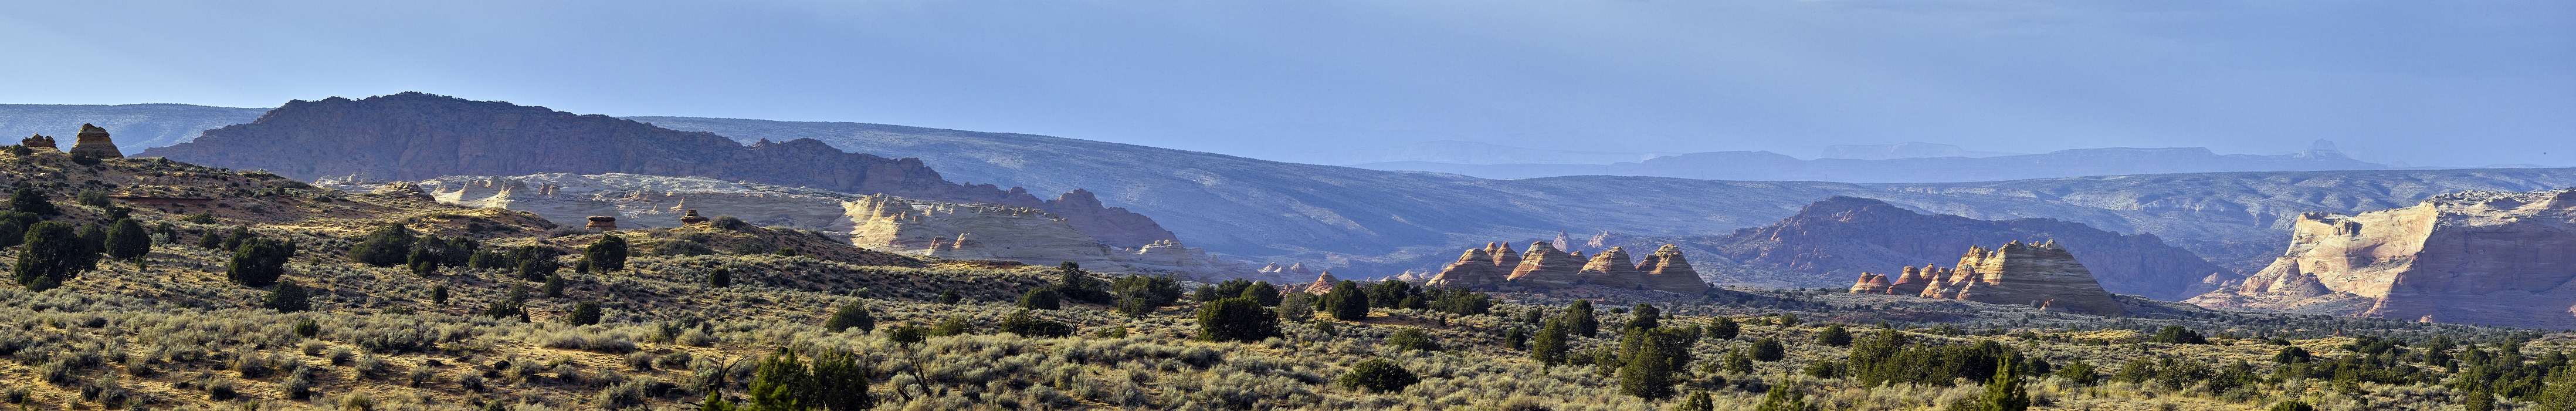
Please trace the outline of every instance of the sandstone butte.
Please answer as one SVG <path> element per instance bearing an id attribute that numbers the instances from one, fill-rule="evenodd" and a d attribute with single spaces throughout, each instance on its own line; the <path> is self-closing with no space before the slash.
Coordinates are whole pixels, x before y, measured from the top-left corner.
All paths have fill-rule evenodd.
<path id="1" fill-rule="evenodd" d="M 1998 304 L 2030 305 L 2048 309 L 2107 316 L 2123 315 L 2125 310 L 2069 251 L 2053 242 L 2030 244 L 2013 241 L 1991 250 L 1981 247 L 1971 247 L 1953 268 L 1942 268 L 1929 264 L 1922 267 L 1904 267 L 1899 277 L 1891 280 L 1884 274 L 1862 273 L 1850 289 L 1850 293 L 1913 295 L 1924 298 L 1953 299 Z"/>
<path id="2" fill-rule="evenodd" d="M 2271 264 L 2251 277 L 2184 302 L 2212 308 L 2269 310 L 2300 313 L 2367 316 L 2418 321 L 2561 329 L 2576 328 L 2576 188 L 2533 192 L 2462 192 L 2436 196 L 2413 206 L 2347 215 L 2308 212 L 2293 223 L 2288 249 Z"/>
<path id="3" fill-rule="evenodd" d="M 1577 254 L 1558 251 L 1550 241 L 1532 242 L 1524 252 L 1516 253 L 1502 243 L 1488 243 L 1485 247 L 1468 249 L 1457 260 L 1431 276 L 1425 283 L 1432 286 L 1490 291 L 1525 291 L 1540 292 L 1581 288 L 1658 291 L 1689 295 L 1703 294 L 1710 289 L 1690 265 L 1677 246 L 1665 245 L 1639 262 L 1632 263 L 1628 253 L 1622 248 L 1612 247 L 1597 254 L 1587 261 Z"/>
<path id="4" fill-rule="evenodd" d="M 122 153 L 113 142 L 108 131 L 103 128 L 90 124 L 83 124 L 76 136 L 77 140 L 73 148 L 68 152 L 74 155 L 82 155 L 103 158 L 123 158 Z"/>

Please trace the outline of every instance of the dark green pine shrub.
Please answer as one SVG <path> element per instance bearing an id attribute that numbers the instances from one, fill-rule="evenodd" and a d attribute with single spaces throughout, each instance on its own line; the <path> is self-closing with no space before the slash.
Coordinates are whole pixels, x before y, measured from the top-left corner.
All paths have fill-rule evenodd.
<path id="1" fill-rule="evenodd" d="M 1531 341 L 1530 348 L 1531 358 L 1544 365 L 1564 365 L 1569 360 L 1567 356 L 1570 349 L 1568 330 L 1562 319 L 1549 319 Z"/>
<path id="2" fill-rule="evenodd" d="M 1031 310 L 1023 309 L 1006 316 L 998 325 L 1003 331 L 1030 337 L 1063 337 L 1071 334 L 1073 330 L 1072 325 L 1036 317 Z"/>
<path id="3" fill-rule="evenodd" d="M 19 245 L 24 242 L 25 234 L 29 226 L 15 219 L 0 219 L 0 248 L 13 247 Z"/>
<path id="4" fill-rule="evenodd" d="M 416 235 L 406 227 L 398 223 L 393 223 L 378 228 L 365 235 L 361 241 L 349 250 L 351 261 L 377 267 L 390 267 L 407 263 Z"/>
<path id="5" fill-rule="evenodd" d="M 1054 287 L 1044 287 L 1025 292 L 1018 302 L 1021 309 L 1028 310 L 1055 310 L 1061 308 L 1061 296 Z"/>
<path id="6" fill-rule="evenodd" d="M 1099 280 L 1093 278 L 1075 262 L 1063 262 L 1058 268 L 1056 290 L 1061 299 L 1082 303 L 1103 304 L 1111 304 L 1115 302 L 1113 296 Z"/>
<path id="7" fill-rule="evenodd" d="M 957 304 L 963 301 L 962 295 L 954 290 L 943 290 L 937 297 L 937 301 L 942 304 Z"/>
<path id="8" fill-rule="evenodd" d="M 1416 384 L 1419 380 L 1415 374 L 1392 362 L 1382 359 L 1369 359 L 1356 364 L 1348 371 L 1336 379 L 1336 384 L 1345 388 L 1384 393 L 1399 392 L 1404 388 Z"/>
<path id="9" fill-rule="evenodd" d="M 1356 282 L 1346 280 L 1335 284 L 1323 297 L 1323 303 L 1329 315 L 1336 319 L 1351 321 L 1362 320 L 1367 317 L 1371 305 L 1369 296 L 1359 288 Z"/>
<path id="10" fill-rule="evenodd" d="M 869 310 L 860 304 L 855 302 L 840 305 L 829 318 L 824 327 L 827 331 L 838 332 L 855 328 L 862 333 L 871 332 L 874 328 L 875 321 Z"/>
<path id="11" fill-rule="evenodd" d="M 1718 340 L 1730 340 L 1736 337 L 1740 330 L 1740 325 L 1733 319 L 1729 317 L 1719 317 L 1706 329 L 1707 337 Z"/>
<path id="12" fill-rule="evenodd" d="M 261 299 L 261 306 L 282 313 L 300 312 L 310 310 L 310 291 L 294 282 L 279 282 Z"/>
<path id="13" fill-rule="evenodd" d="M 612 272 L 624 269 L 629 252 L 628 242 L 620 236 L 613 234 L 605 234 L 602 238 L 584 249 L 584 260 L 590 262 L 592 269 L 598 272 Z"/>
<path id="14" fill-rule="evenodd" d="M 900 344 L 919 343 L 926 339 L 927 330 L 921 327 L 906 325 L 898 325 L 889 328 L 883 333 L 887 341 Z"/>
<path id="15" fill-rule="evenodd" d="M 1599 324 L 1592 304 L 1587 300 L 1577 300 L 1566 308 L 1561 315 L 1567 326 L 1567 330 L 1572 334 L 1588 338 L 1597 336 Z"/>
<path id="16" fill-rule="evenodd" d="M 1279 288 L 1265 281 L 1256 281 L 1249 286 L 1238 296 L 1254 298 L 1261 306 L 1277 306 L 1283 297 Z"/>
<path id="17" fill-rule="evenodd" d="M 1506 330 L 1503 338 L 1505 342 L 1506 348 L 1514 350 L 1521 350 L 1526 348 L 1528 337 L 1526 331 L 1521 327 L 1516 326 Z"/>
<path id="18" fill-rule="evenodd" d="M 47 221 L 37 223 L 29 228 L 23 236 L 23 246 L 12 269 L 13 278 L 20 285 L 31 291 L 41 291 L 57 287 L 74 278 L 77 274 L 91 267 L 83 264 L 80 254 L 88 252 L 87 248 L 80 244 L 73 227 L 62 222 Z"/>
<path id="19" fill-rule="evenodd" d="M 723 268 L 719 268 L 712 271 L 707 278 L 709 285 L 719 288 L 729 287 L 734 282 L 728 269 Z"/>
<path id="20" fill-rule="evenodd" d="M 1818 332 L 1817 338 L 1819 343 L 1825 345 L 1839 347 L 1848 346 L 1852 341 L 1852 335 L 1840 324 L 1830 324 Z"/>
<path id="21" fill-rule="evenodd" d="M 139 264 L 142 257 L 149 253 L 152 245 L 150 234 L 140 223 L 130 218 L 117 220 L 108 231 L 106 240 L 104 245 L 108 256 L 118 259 L 135 261 Z"/>
<path id="22" fill-rule="evenodd" d="M 1622 329 L 1653 329 L 1659 326 L 1660 309 L 1650 304 L 1638 303 L 1631 311 L 1631 316 L 1628 322 Z"/>
<path id="23" fill-rule="evenodd" d="M 1197 312 L 1199 331 L 1197 338 L 1202 340 L 1219 341 L 1256 342 L 1267 338 L 1281 336 L 1277 314 L 1247 296 L 1217 300 L 1201 305 Z"/>
<path id="24" fill-rule="evenodd" d="M 235 250 L 226 267 L 227 279 L 241 285 L 253 287 L 264 287 L 275 283 L 284 273 L 284 265 L 297 251 L 292 244 L 261 238 L 250 238 L 243 241 Z"/>
<path id="25" fill-rule="evenodd" d="M 511 258 L 517 262 L 516 272 L 519 277 L 531 281 L 543 281 L 554 274 L 560 269 L 560 265 L 556 260 L 555 252 L 549 248 L 534 246 L 526 246 L 517 251 Z"/>
<path id="26" fill-rule="evenodd" d="M 2187 328 L 2179 326 L 2165 326 L 2151 336 L 2149 342 L 2177 344 L 2207 344 L 2208 342 L 2204 336 Z"/>
<path id="27" fill-rule="evenodd" d="M 1625 361 L 1618 371 L 1621 392 L 1629 395 L 1652 400 L 1667 398 L 1673 395 L 1673 374 L 1675 367 L 1666 350 L 1655 341 L 1655 334 L 1651 329 L 1631 328 L 1623 336 L 1623 352 L 1620 356 Z"/>
<path id="28" fill-rule="evenodd" d="M 443 306 L 449 298 L 449 290 L 446 285 L 443 284 L 434 286 L 431 292 L 431 300 L 434 304 Z"/>
<path id="29" fill-rule="evenodd" d="M 602 309 L 597 303 L 585 301 L 576 304 L 572 312 L 567 317 L 567 323 L 576 326 L 582 326 L 598 324 L 602 319 L 603 314 Z"/>
<path id="30" fill-rule="evenodd" d="M 1176 280 L 1168 276 L 1155 276 L 1132 275 L 1116 279 L 1112 285 L 1112 292 L 1117 300 L 1116 307 L 1119 312 L 1135 317 L 1140 317 L 1150 313 L 1158 308 L 1171 305 L 1180 299 L 1182 292 Z"/>
<path id="31" fill-rule="evenodd" d="M 1778 361 L 1785 359 L 1785 347 L 1777 339 L 1766 338 L 1757 341 L 1753 344 L 1751 354 L 1752 359 L 1765 362 Z"/>
<path id="32" fill-rule="evenodd" d="M 22 185 L 13 190 L 10 199 L 10 211 L 29 213 L 45 217 L 60 215 L 60 211 L 41 193 L 28 186 Z"/>

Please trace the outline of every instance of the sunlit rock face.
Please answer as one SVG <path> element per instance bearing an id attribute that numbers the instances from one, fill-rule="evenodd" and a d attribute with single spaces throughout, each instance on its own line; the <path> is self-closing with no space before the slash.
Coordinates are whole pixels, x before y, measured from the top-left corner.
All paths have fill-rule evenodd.
<path id="1" fill-rule="evenodd" d="M 2369 316 L 2411 320 L 2544 328 L 2576 328 L 2576 189 L 2530 192 L 2462 192 L 2434 197 L 2414 206 L 2348 215 L 2319 213 L 2305 214 L 2293 225 L 2289 248 L 2274 263 L 2252 276 L 2186 302 L 2208 307 Z"/>

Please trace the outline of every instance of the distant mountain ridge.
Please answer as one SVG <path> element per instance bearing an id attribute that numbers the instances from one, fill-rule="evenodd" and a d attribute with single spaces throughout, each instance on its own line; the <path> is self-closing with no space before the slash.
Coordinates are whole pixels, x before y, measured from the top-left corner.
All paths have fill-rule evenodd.
<path id="1" fill-rule="evenodd" d="M 13 140 L 35 134 L 70 136 L 80 124 L 94 124 L 111 130 L 120 146 L 129 152 L 149 148 L 176 144 L 194 139 L 203 131 L 228 125 L 250 122 L 270 109 L 264 108 L 239 108 L 176 104 L 157 103 L 151 104 L 93 105 L 0 104 L 0 136 Z"/>
<path id="2" fill-rule="evenodd" d="M 336 97 L 315 101 L 292 101 L 250 122 L 209 130 L 195 141 L 150 149 L 140 155 L 222 167 L 265 170 L 304 181 L 333 176 L 361 180 L 417 180 L 460 175 L 519 175 L 541 173 L 618 173 L 734 179 L 862 194 L 885 193 L 919 198 L 1027 206 L 1053 211 L 1105 243 L 1132 247 L 1172 238 L 1172 234 L 1141 215 L 1104 207 L 1086 192 L 1073 191 L 1055 201 L 1043 201 L 1023 190 L 950 182 L 916 158 L 892 159 L 869 154 L 843 152 L 808 138 L 778 142 L 761 140 L 745 145 L 711 133 L 676 131 L 602 115 L 578 115 L 545 108 L 417 93 L 403 93 L 355 100 Z"/>
<path id="3" fill-rule="evenodd" d="M 1808 160 L 1766 151 L 1725 151 L 1692 153 L 1610 164 L 1463 164 L 1428 162 L 1361 163 L 1358 167 L 1395 171 L 1428 171 L 1487 178 L 1508 179 L 1582 175 L 1646 176 L 1725 180 L 1825 181 L 1878 183 L 1966 182 L 2109 175 L 2156 174 L 2209 172 L 2376 170 L 2396 168 L 2388 165 L 2354 160 L 2329 147 L 2282 155 L 2220 154 L 2198 147 L 2162 148 L 2101 148 L 2064 150 L 2047 153 L 1980 157 L 1935 157 L 1872 159 L 1827 158 Z"/>

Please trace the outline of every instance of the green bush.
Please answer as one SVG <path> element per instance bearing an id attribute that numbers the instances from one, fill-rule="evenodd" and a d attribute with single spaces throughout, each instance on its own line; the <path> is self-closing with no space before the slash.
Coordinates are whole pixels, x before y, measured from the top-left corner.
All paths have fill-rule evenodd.
<path id="1" fill-rule="evenodd" d="M 1841 347 L 1850 345 L 1852 341 L 1852 335 L 1840 324 L 1830 324 L 1820 330 L 1817 336 L 1818 343 L 1830 346 Z"/>
<path id="2" fill-rule="evenodd" d="M 1397 392 L 1418 382 L 1418 378 L 1415 374 L 1392 362 L 1382 359 L 1368 359 L 1356 364 L 1348 371 L 1336 378 L 1336 384 L 1344 388 L 1383 393 Z"/>
<path id="3" fill-rule="evenodd" d="M 226 267 L 227 278 L 237 284 L 252 287 L 264 287 L 274 283 L 284 274 L 284 265 L 296 253 L 296 248 L 291 244 L 263 238 L 250 238 L 242 241 L 236 249 Z"/>
<path id="4" fill-rule="evenodd" d="M 728 269 L 718 268 L 711 272 L 707 278 L 709 285 L 719 288 L 729 287 L 733 281 L 732 277 Z"/>
<path id="5" fill-rule="evenodd" d="M 1070 335 L 1074 328 L 1067 324 L 1039 318 L 1033 315 L 1032 311 L 1023 309 L 1006 316 L 998 325 L 1003 331 L 1030 337 L 1061 337 Z"/>
<path id="6" fill-rule="evenodd" d="M 1707 337 L 1718 340 L 1730 340 L 1736 337 L 1740 330 L 1740 325 L 1733 319 L 1729 317 L 1720 317 L 1713 321 L 1710 327 L 1706 328 Z"/>
<path id="7" fill-rule="evenodd" d="M 1599 323 L 1592 304 L 1589 300 L 1577 300 L 1566 308 L 1561 315 L 1567 327 L 1567 331 L 1574 335 L 1590 338 L 1598 335 Z"/>
<path id="8" fill-rule="evenodd" d="M 289 282 L 278 282 L 262 300 L 261 306 L 278 312 L 285 313 L 297 312 L 310 310 L 310 291 L 303 287 L 291 281 Z"/>
<path id="9" fill-rule="evenodd" d="M 1025 292 L 1018 302 L 1020 308 L 1027 310 L 1055 310 L 1061 308 L 1061 297 L 1056 289 L 1052 287 L 1044 287 Z"/>
<path id="10" fill-rule="evenodd" d="M 829 318 L 824 327 L 827 331 L 838 332 L 855 328 L 862 333 L 873 331 L 875 321 L 873 315 L 861 304 L 853 302 L 840 305 Z"/>
<path id="11" fill-rule="evenodd" d="M 620 236 L 613 234 L 604 234 L 601 239 L 588 246 L 584 250 L 584 260 L 590 262 L 591 268 L 599 272 L 611 272 L 623 270 L 626 264 L 629 251 L 628 242 Z"/>
<path id="12" fill-rule="evenodd" d="M 597 303 L 584 301 L 576 304 L 572 312 L 567 317 L 567 323 L 576 326 L 582 326 L 598 324 L 602 319 L 602 309 Z"/>
<path id="13" fill-rule="evenodd" d="M 1423 351 L 1441 351 L 1441 346 L 1431 339 L 1429 335 L 1420 328 L 1407 327 L 1393 333 L 1385 339 L 1385 344 L 1400 351 L 1418 350 Z"/>
<path id="14" fill-rule="evenodd" d="M 1237 297 L 1217 300 L 1201 305 L 1196 314 L 1199 330 L 1197 338 L 1212 341 L 1227 341 L 1254 342 L 1281 335 L 1277 315 L 1250 297 Z"/>
<path id="15" fill-rule="evenodd" d="M 13 190 L 10 199 L 10 211 L 29 213 L 40 216 L 49 217 L 59 215 L 60 211 L 41 193 L 28 186 L 21 185 Z"/>
<path id="16" fill-rule="evenodd" d="M 366 234 L 360 242 L 349 250 L 351 261 L 377 267 L 387 267 L 405 264 L 417 236 L 406 227 L 397 222 L 380 227 Z"/>
<path id="17" fill-rule="evenodd" d="M 1336 319 L 1353 321 L 1365 319 L 1371 306 L 1370 297 L 1360 289 L 1356 282 L 1349 281 L 1342 281 L 1334 285 L 1323 297 L 1323 303 L 1329 315 Z"/>
<path id="18" fill-rule="evenodd" d="M 89 265 L 83 263 L 81 254 L 91 252 L 79 242 L 73 226 L 60 222 L 47 221 L 37 223 L 29 228 L 23 236 L 23 246 L 12 269 L 13 277 L 18 284 L 32 291 L 41 291 L 57 287 L 76 277 L 78 273 L 90 269 Z"/>
<path id="19" fill-rule="evenodd" d="M 150 252 L 152 241 L 149 233 L 140 223 L 130 218 L 116 220 L 109 231 L 104 245 L 107 254 L 111 257 L 119 259 L 134 260 L 139 264 L 141 258 Z"/>
<path id="20" fill-rule="evenodd" d="M 1755 342 L 1752 346 L 1750 355 L 1752 359 L 1766 362 L 1785 360 L 1785 348 L 1777 339 L 1765 338 Z"/>

